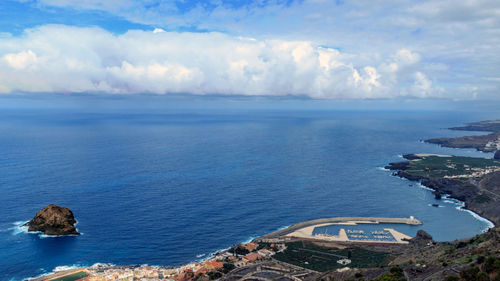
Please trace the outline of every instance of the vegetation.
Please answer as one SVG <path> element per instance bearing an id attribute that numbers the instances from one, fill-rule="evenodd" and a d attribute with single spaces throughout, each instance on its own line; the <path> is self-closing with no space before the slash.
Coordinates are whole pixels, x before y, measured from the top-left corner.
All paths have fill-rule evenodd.
<path id="1" fill-rule="evenodd" d="M 278 253 L 274 256 L 275 259 L 292 264 L 317 271 L 323 272 L 344 267 L 345 266 L 336 262 L 346 258 L 350 255 L 351 264 L 349 264 L 349 267 L 358 268 L 369 268 L 387 266 L 387 261 L 388 253 L 372 251 L 359 248 L 339 250 L 321 247 L 309 242 L 292 242 L 287 244 L 287 248 L 284 252 Z"/>
<path id="2" fill-rule="evenodd" d="M 222 278 L 222 273 L 217 271 L 213 272 L 208 272 L 207 275 L 208 275 L 210 280 L 215 280 L 220 278 L 221 276 Z"/>
<path id="3" fill-rule="evenodd" d="M 225 274 L 229 272 L 235 268 L 237 267 L 232 263 L 224 263 L 223 266 L 223 273 L 225 273 Z"/>
<path id="4" fill-rule="evenodd" d="M 75 281 L 79 280 L 88 276 L 88 275 L 86 272 L 82 271 L 79 272 L 78 272 L 68 275 L 51 280 L 54 281 Z"/>
<path id="5" fill-rule="evenodd" d="M 379 281 L 405 281 L 406 279 L 404 275 L 403 270 L 399 267 L 392 267 L 390 271 L 390 273 L 385 273 L 376 279 L 374 280 Z"/>
<path id="6" fill-rule="evenodd" d="M 500 160 L 480 158 L 455 156 L 450 157 L 426 156 L 421 160 L 411 161 L 409 166 L 406 172 L 415 175 L 436 178 L 440 178 L 446 176 L 469 174 L 475 172 L 470 169 L 475 168 L 485 169 L 487 167 L 500 167 Z"/>
<path id="7" fill-rule="evenodd" d="M 234 247 L 228 250 L 230 253 L 234 253 L 238 255 L 246 255 L 251 252 L 250 251 L 242 247 L 238 246 Z"/>

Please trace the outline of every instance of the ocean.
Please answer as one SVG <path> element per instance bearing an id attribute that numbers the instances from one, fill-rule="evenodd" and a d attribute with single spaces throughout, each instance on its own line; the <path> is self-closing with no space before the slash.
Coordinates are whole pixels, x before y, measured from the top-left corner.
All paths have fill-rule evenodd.
<path id="1" fill-rule="evenodd" d="M 180 265 L 204 258 L 217 251 L 304 220 L 340 216 L 415 217 L 424 222 L 422 226 L 408 228 L 406 233 L 411 235 L 421 228 L 440 241 L 469 237 L 486 229 L 490 224 L 478 216 L 459 208 L 460 203 L 452 200 L 435 200 L 431 192 L 412 182 L 392 176 L 383 166 L 392 161 L 400 161 L 405 153 L 435 153 L 487 157 L 493 155 L 468 149 L 451 149 L 421 142 L 426 138 L 475 134 L 479 132 L 450 131 L 446 128 L 467 122 L 498 118 L 498 104 L 440 101 L 312 101 L 308 100 L 223 97 L 184 97 L 89 95 L 47 95 L 0 96 L 0 280 L 17 280 L 50 272 L 58 266 L 82 266 L 97 263 L 167 265 Z M 37 211 L 51 203 L 66 206 L 74 212 L 81 236 L 49 237 L 25 232 L 19 226 L 33 217 Z"/>

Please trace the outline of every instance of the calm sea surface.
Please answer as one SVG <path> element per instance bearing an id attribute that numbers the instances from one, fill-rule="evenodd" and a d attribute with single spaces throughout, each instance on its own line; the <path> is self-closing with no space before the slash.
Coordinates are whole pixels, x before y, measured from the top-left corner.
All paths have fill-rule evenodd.
<path id="1" fill-rule="evenodd" d="M 203 101 L 194 102 L 171 100 L 138 104 L 136 98 L 124 98 L 117 102 L 103 98 L 51 97 L 41 100 L 20 97 L 0 100 L 0 280 L 19 279 L 46 273 L 61 265 L 89 265 L 97 262 L 123 264 L 177 265 L 200 259 L 218 250 L 300 221 L 335 216 L 359 216 L 416 217 L 424 222 L 424 226 L 407 228 L 405 232 L 411 235 L 421 228 L 432 234 L 437 241 L 469 237 L 483 230 L 489 225 L 465 211 L 457 210 L 457 203 L 440 201 L 441 208 L 429 206 L 436 202 L 431 193 L 414 183 L 391 176 L 391 172 L 380 169 L 389 162 L 401 160 L 400 154 L 416 152 L 436 153 L 488 157 L 492 155 L 469 150 L 447 149 L 418 141 L 429 137 L 458 136 L 465 133 L 443 129 L 471 121 L 499 118 L 494 109 L 456 106 L 441 110 L 420 105 L 418 109 L 400 107 L 397 111 L 386 106 L 372 108 L 370 102 L 360 107 L 332 103 L 332 107 L 306 102 L 306 109 L 300 108 L 300 102 L 282 106 L 279 101 L 254 102 L 246 108 L 245 101 L 219 101 L 209 104 L 212 110 L 203 110 Z M 31 219 L 37 211 L 49 203 L 65 205 L 74 211 L 82 236 L 49 238 L 23 232 L 15 225 Z M 62 99 L 70 99 L 69 103 L 57 104 Z"/>

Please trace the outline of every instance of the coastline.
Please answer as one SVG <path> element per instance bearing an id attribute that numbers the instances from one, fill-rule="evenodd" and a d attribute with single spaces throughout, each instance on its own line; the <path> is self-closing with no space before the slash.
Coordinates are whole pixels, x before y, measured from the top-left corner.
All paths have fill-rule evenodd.
<path id="1" fill-rule="evenodd" d="M 476 220 L 487 222 L 488 228 L 483 229 L 481 233 L 483 233 L 496 226 L 492 221 L 476 213 L 472 210 L 465 208 L 466 203 L 447 194 L 443 194 L 443 200 L 454 200 L 455 208 L 459 211 L 469 212 Z M 186 264 L 177 266 L 161 265 L 148 265 L 152 267 L 159 267 L 180 268 L 180 267 L 195 263 L 200 263 L 214 258 L 219 253 L 226 251 L 231 248 L 224 248 L 210 253 L 204 254 L 198 259 L 196 259 Z M 23 280 L 37 281 L 48 280 L 60 276 L 63 271 L 54 271 L 58 268 L 68 266 L 66 265 L 60 265 L 55 267 L 52 271 L 35 277 L 31 277 L 20 279 Z M 84 270 L 96 265 L 103 265 L 121 267 L 121 266 L 126 267 L 132 265 L 125 265 L 105 263 L 101 263 L 97 262 L 92 265 L 70 265 L 71 269 L 65 270 L 65 274 L 67 274 Z M 268 235 L 285 230 L 293 226 L 294 225 L 289 225 L 278 228 L 277 230 L 260 237 L 250 237 L 242 242 L 241 244 L 247 243 Z M 435 193 L 436 190 L 423 184 L 419 181 L 415 181 L 398 175 L 399 178 L 412 182 L 416 182 L 418 187 Z M 379 170 L 382 170 L 387 172 L 392 171 L 385 167 L 375 167 Z M 39 233 L 23 231 L 24 233 L 33 234 L 39 234 Z M 16 226 L 15 228 L 20 228 L 20 226 Z"/>
<path id="2" fill-rule="evenodd" d="M 452 201 L 456 206 L 455 208 L 459 211 L 464 211 L 470 213 L 474 218 L 487 224 L 487 227 L 480 232 L 482 233 L 487 232 L 488 230 L 497 226 L 499 222 L 495 222 L 486 215 L 478 213 L 475 209 L 470 209 L 466 201 L 457 196 L 452 193 L 444 193 L 438 188 L 434 188 L 432 179 L 423 177 L 417 178 L 405 174 L 400 171 L 391 175 L 413 182 L 417 182 L 418 187 L 428 190 L 435 194 L 439 192 L 443 199 Z M 215 258 L 220 253 L 228 250 L 230 248 L 226 248 L 207 254 L 201 254 L 200 258 L 191 263 L 195 263 L 209 260 Z M 61 271 L 49 273 L 36 277 L 27 279 L 36 281 L 47 280 L 46 278 L 57 278 L 56 274 L 60 276 Z M 290 226 L 282 227 L 276 231 L 257 238 L 251 237 L 247 239 L 247 243 L 283 230 L 295 226 L 293 225 Z M 82 266 L 66 270 L 66 274 L 70 274 L 71 272 L 75 272 L 87 269 L 90 266 Z M 392 169 L 385 167 L 376 167 L 380 170 L 391 171 Z M 418 156 L 425 156 L 428 154 L 412 154 Z M 166 266 L 154 265 L 151 267 L 164 267 Z M 36 232 L 28 232 L 26 233 L 36 234 Z M 478 150 L 484 153 L 490 153 L 485 151 Z M 407 159 L 404 154 L 400 156 Z M 451 157 L 450 155 L 445 157 Z"/>
<path id="3" fill-rule="evenodd" d="M 452 192 L 443 192 L 443 189 L 433 188 L 436 186 L 440 186 L 434 184 L 434 181 L 431 179 L 423 177 L 421 178 L 416 178 L 412 176 L 406 174 L 400 173 L 401 171 L 394 174 L 393 175 L 401 178 L 406 179 L 412 182 L 415 182 L 423 186 L 434 194 L 438 193 L 443 196 L 447 196 L 448 199 L 452 199 L 462 203 L 459 210 L 463 210 L 468 211 L 477 219 L 483 221 L 487 221 L 492 226 L 487 229 L 498 226 L 498 222 L 493 218 L 488 216 L 488 214 L 481 214 L 482 211 L 480 210 L 470 208 L 469 204 L 467 204 L 467 198 L 461 198 L 461 196 L 454 195 Z"/>
<path id="4" fill-rule="evenodd" d="M 497 225 L 487 218 L 483 217 L 475 212 L 469 209 L 465 208 L 465 202 L 455 198 L 451 197 L 450 198 L 450 194 L 443 194 L 443 197 L 442 197 L 445 201 L 442 202 L 446 202 L 446 200 L 453 200 L 451 204 L 456 204 L 455 209 L 466 212 L 470 213 L 474 218 L 480 221 L 485 222 L 488 226 L 484 229 L 483 229 L 481 233 L 485 233 L 486 232 L 490 229 L 496 227 Z M 417 181 L 417 182 L 416 186 L 431 192 L 435 192 L 435 190 L 422 184 L 422 183 Z M 400 178 L 405 179 L 411 182 L 415 182 L 402 177 Z"/>
<path id="5" fill-rule="evenodd" d="M 487 232 L 489 229 L 499 226 L 493 222 L 493 221 L 486 217 L 482 216 L 473 210 L 466 208 L 466 203 L 459 199 L 453 197 L 449 194 L 442 194 L 444 200 L 454 200 L 453 204 L 458 205 L 454 207 L 459 211 L 469 212 L 476 220 L 484 222 L 487 224 L 487 227 L 482 230 L 481 233 Z M 388 172 L 388 175 L 393 176 L 412 183 L 416 183 L 419 188 L 424 189 L 433 193 L 437 190 L 423 184 L 420 180 L 414 180 L 392 173 L 392 170 L 386 166 L 384 167 L 377 167 L 376 169 L 381 171 Z M 397 157 L 405 159 L 403 154 L 402 156 L 401 154 Z"/>

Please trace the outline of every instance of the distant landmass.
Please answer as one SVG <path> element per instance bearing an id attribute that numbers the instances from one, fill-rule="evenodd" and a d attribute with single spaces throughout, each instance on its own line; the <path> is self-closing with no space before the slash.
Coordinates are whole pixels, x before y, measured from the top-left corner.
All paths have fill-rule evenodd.
<path id="1" fill-rule="evenodd" d="M 465 126 L 459 127 L 454 127 L 449 129 L 456 130 L 479 131 L 493 132 L 485 135 L 473 136 L 468 136 L 453 138 L 435 138 L 426 140 L 426 142 L 431 143 L 437 144 L 441 145 L 445 147 L 458 148 L 474 148 L 480 151 L 487 152 L 494 152 L 500 150 L 500 120 L 495 120 L 491 121 L 485 121 L 470 123 Z M 500 154 L 496 152 L 495 157 L 500 160 Z"/>

